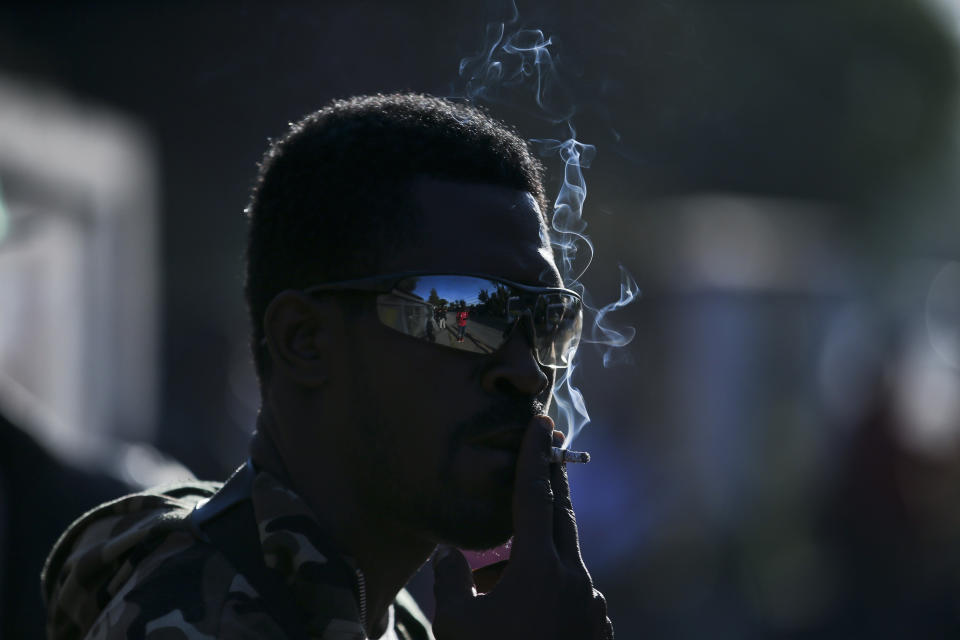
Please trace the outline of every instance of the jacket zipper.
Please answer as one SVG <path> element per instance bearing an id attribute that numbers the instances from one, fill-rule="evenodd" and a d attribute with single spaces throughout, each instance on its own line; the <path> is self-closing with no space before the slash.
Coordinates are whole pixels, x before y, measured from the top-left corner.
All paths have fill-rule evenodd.
<path id="1" fill-rule="evenodd" d="M 360 622 L 363 629 L 364 637 L 366 637 L 367 623 L 367 606 L 366 597 L 365 576 L 359 568 L 355 568 L 357 579 L 359 598 L 359 608 Z"/>

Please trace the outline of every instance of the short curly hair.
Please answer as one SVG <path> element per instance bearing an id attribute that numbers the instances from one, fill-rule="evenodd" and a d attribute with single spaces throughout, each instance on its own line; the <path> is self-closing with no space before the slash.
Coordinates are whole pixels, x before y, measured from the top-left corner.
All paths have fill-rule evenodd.
<path id="1" fill-rule="evenodd" d="M 283 137 L 271 143 L 262 160 L 246 212 L 249 219 L 246 265 L 245 293 L 252 326 L 251 343 L 258 377 L 265 375 L 265 356 L 261 348 L 265 308 L 279 292 L 325 282 L 376 274 L 384 260 L 415 232 L 416 213 L 409 197 L 412 180 L 421 176 L 506 186 L 530 192 L 547 216 L 542 164 L 533 156 L 525 141 L 512 129 L 473 106 L 427 95 L 406 93 L 355 97 L 333 102 L 293 124 Z"/>

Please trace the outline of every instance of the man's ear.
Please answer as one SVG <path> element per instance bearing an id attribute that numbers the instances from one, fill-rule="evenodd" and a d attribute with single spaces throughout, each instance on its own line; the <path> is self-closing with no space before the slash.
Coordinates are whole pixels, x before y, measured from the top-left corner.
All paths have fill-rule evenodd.
<path id="1" fill-rule="evenodd" d="M 343 320 L 340 307 L 330 297 L 314 298 L 296 290 L 285 290 L 273 298 L 264 315 L 264 335 L 272 362 L 271 366 L 304 386 L 318 387 L 324 384 L 332 373 L 332 347 L 340 342 L 343 325 Z"/>

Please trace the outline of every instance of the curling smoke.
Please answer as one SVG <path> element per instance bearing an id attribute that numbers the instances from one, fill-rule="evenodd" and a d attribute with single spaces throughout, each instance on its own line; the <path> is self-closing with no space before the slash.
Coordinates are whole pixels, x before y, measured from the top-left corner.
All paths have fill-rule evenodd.
<path id="1" fill-rule="evenodd" d="M 562 82 L 550 49 L 554 41 L 538 29 L 518 28 L 519 14 L 516 5 L 511 2 L 512 16 L 506 21 L 488 24 L 483 48 L 477 55 L 461 59 L 459 73 L 464 82 L 462 96 L 468 100 L 510 104 L 520 108 L 524 93 L 531 92 L 536 108 L 533 113 L 547 122 L 563 125 L 567 139 L 534 139 L 530 141 L 544 158 L 559 158 L 563 165 L 563 181 L 553 207 L 551 242 L 559 259 L 558 266 L 565 286 L 579 292 L 584 298 L 585 326 L 589 328 L 581 342 L 594 344 L 601 350 L 604 367 L 620 361 L 614 350 L 627 345 L 636 334 L 633 327 L 616 328 L 609 323 L 608 314 L 630 303 L 640 295 L 636 282 L 621 264 L 620 299 L 598 308 L 592 305 L 581 279 L 593 260 L 594 247 L 586 233 L 587 224 L 583 218 L 583 208 L 587 193 L 583 169 L 589 167 L 597 152 L 594 146 L 577 140 L 572 120 L 576 111 L 575 102 Z M 561 372 L 555 386 L 555 396 L 558 427 L 566 426 L 565 446 L 569 446 L 579 432 L 590 420 L 582 393 L 572 382 L 580 361 L 575 356 L 569 367 Z"/>

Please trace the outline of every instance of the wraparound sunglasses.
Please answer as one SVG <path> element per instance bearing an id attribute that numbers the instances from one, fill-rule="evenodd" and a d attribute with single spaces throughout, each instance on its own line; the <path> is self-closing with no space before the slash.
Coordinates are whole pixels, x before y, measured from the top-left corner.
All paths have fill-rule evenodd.
<path id="1" fill-rule="evenodd" d="M 582 329 L 582 300 L 579 294 L 568 289 L 530 286 L 487 275 L 473 274 L 406 272 L 315 285 L 303 290 L 308 294 L 336 291 L 365 291 L 379 293 L 376 300 L 378 317 L 382 324 L 403 334 L 451 349 L 482 354 L 493 353 L 505 344 L 522 317 L 529 317 L 533 330 L 535 355 L 540 365 L 551 368 L 565 368 L 569 366 L 580 340 Z"/>

